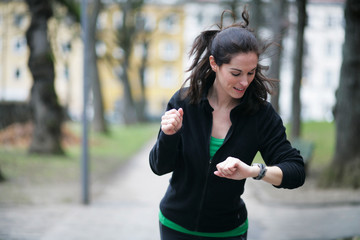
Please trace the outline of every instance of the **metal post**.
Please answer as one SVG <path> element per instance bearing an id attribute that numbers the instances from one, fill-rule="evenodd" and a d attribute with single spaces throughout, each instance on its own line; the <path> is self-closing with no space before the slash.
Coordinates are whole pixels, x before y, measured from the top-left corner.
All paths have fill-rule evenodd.
<path id="1" fill-rule="evenodd" d="M 88 30 L 87 15 L 87 0 L 82 0 L 81 5 L 81 19 L 82 31 L 83 45 L 84 43 L 83 50 L 83 104 L 82 127 L 82 134 L 83 132 L 82 141 L 82 154 L 81 169 L 82 191 L 82 203 L 85 205 L 89 204 L 89 174 L 88 139 L 88 132 L 87 109 L 87 105 L 89 92 L 88 81 L 88 75 L 87 66 L 86 62 L 88 58 L 88 39 L 87 34 Z"/>

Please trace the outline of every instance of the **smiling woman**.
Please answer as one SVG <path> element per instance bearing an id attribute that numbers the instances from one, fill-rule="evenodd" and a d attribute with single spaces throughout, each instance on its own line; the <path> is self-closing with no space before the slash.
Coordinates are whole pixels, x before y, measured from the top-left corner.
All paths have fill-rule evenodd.
<path id="1" fill-rule="evenodd" d="M 194 60 L 190 68 L 191 73 L 188 79 L 190 87 L 183 86 L 170 100 L 161 121 L 161 128 L 156 143 L 150 153 L 149 159 L 151 168 L 155 174 L 160 175 L 172 172 L 172 177 L 167 191 L 161 202 L 159 215 L 161 239 L 200 239 L 232 239 L 243 240 L 247 238 L 248 223 L 246 206 L 241 197 L 244 191 L 245 179 L 252 178 L 265 181 L 279 188 L 297 188 L 305 182 L 304 162 L 298 151 L 292 147 L 287 139 L 284 126 L 280 117 L 266 100 L 273 80 L 266 77 L 261 73 L 264 67 L 259 64 L 259 57 L 263 50 L 253 33 L 248 27 L 249 17 L 245 9 L 242 15 L 244 22 L 236 23 L 228 27 L 219 26 L 219 30 L 210 30 L 202 32 L 195 40 L 191 52 Z M 266 164 L 252 164 L 254 158 L 259 150 Z"/>
<path id="2" fill-rule="evenodd" d="M 255 70 L 257 66 L 258 60 L 258 56 L 253 52 L 248 53 L 239 53 L 233 57 L 229 63 L 220 66 L 216 64 L 216 60 L 212 55 L 209 57 L 210 63 L 212 69 L 216 74 L 216 78 L 213 84 L 213 93 L 209 95 L 209 100 L 217 105 L 228 105 L 231 110 L 234 107 L 238 104 L 238 100 L 244 96 L 246 90 L 251 83 L 254 79 L 255 75 Z"/>

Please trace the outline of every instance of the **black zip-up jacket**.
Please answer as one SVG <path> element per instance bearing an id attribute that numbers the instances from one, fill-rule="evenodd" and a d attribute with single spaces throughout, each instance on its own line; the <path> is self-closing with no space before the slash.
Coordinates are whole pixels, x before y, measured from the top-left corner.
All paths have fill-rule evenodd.
<path id="1" fill-rule="evenodd" d="M 283 180 L 279 187 L 292 189 L 303 185 L 305 178 L 304 163 L 299 151 L 293 148 L 286 138 L 285 128 L 280 117 L 268 102 L 260 106 L 259 110 L 253 115 L 244 115 L 242 109 L 245 103 L 241 103 L 231 111 L 230 116 L 232 124 L 222 145 L 210 161 L 210 153 L 209 148 L 212 129 L 212 109 L 206 97 L 198 104 L 190 104 L 187 98 L 181 99 L 179 90 L 168 103 L 167 110 L 183 108 L 184 112 L 182 129 L 173 135 L 166 135 L 160 130 L 157 141 L 150 153 L 149 157 L 151 169 L 155 174 L 160 175 L 173 172 L 167 191 L 160 204 L 160 209 L 163 215 L 170 220 L 189 230 L 203 232 L 222 232 L 231 230 L 241 225 L 247 218 L 247 211 L 241 196 L 244 191 L 245 180 L 233 180 L 217 177 L 214 173 L 217 164 L 223 161 L 229 156 L 238 158 L 250 166 L 255 156 L 259 150 L 267 166 L 277 166 L 283 171 Z"/>

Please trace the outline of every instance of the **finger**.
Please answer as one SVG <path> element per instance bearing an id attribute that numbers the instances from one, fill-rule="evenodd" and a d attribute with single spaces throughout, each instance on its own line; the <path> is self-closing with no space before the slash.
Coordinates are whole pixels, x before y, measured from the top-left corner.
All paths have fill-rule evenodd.
<path id="1" fill-rule="evenodd" d="M 165 115 L 167 115 L 177 114 L 179 112 L 175 109 L 171 109 L 167 111 L 166 110 Z"/>
<path id="2" fill-rule="evenodd" d="M 238 159 L 230 157 L 229 156 L 226 160 L 220 163 L 216 166 L 219 172 L 220 172 L 224 175 L 228 176 L 233 174 L 237 169 L 237 163 Z"/>
<path id="3" fill-rule="evenodd" d="M 222 169 L 221 172 L 223 175 L 227 176 L 231 176 L 234 172 L 234 170 L 232 168 L 226 167 Z"/>
<path id="4" fill-rule="evenodd" d="M 182 108 L 179 108 L 178 111 L 181 116 L 182 118 L 184 113 L 184 112 Z"/>
<path id="5" fill-rule="evenodd" d="M 163 115 L 161 119 L 163 120 L 168 119 L 175 119 L 178 121 L 176 122 L 181 122 L 182 120 L 182 118 L 179 113 L 165 113 L 167 114 Z"/>
<path id="6" fill-rule="evenodd" d="M 169 125 L 162 125 L 161 129 L 165 134 L 170 135 L 175 133 L 173 126 Z"/>
<path id="7" fill-rule="evenodd" d="M 182 108 L 179 108 L 179 110 L 173 109 L 170 110 L 165 113 L 165 116 L 171 116 L 175 115 L 179 117 L 179 118 L 183 118 L 182 117 L 184 113 Z"/>
<path id="8" fill-rule="evenodd" d="M 215 171 L 214 174 L 219 177 L 225 177 L 221 172 L 217 171 Z"/>

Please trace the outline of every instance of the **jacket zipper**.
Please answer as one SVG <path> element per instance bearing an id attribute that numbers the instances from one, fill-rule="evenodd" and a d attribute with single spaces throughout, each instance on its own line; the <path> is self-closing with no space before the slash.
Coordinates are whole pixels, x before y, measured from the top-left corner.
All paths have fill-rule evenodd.
<path id="1" fill-rule="evenodd" d="M 213 125 L 212 119 L 212 115 L 211 113 L 211 117 L 210 130 L 208 136 L 207 153 L 209 161 L 208 168 L 205 180 L 204 187 L 203 191 L 201 196 L 199 209 L 195 227 L 195 231 L 199 231 L 198 230 L 200 223 L 200 219 L 202 212 L 206 194 L 207 190 L 208 180 L 210 173 L 211 169 L 212 159 L 210 159 L 210 144 L 212 128 L 212 123 Z"/>
<path id="2" fill-rule="evenodd" d="M 201 197 L 200 204 L 199 208 L 198 213 L 196 224 L 195 231 L 198 231 L 198 228 L 200 224 L 200 217 L 202 213 L 204 203 L 207 190 L 208 186 L 208 180 L 209 176 L 211 173 L 211 168 L 212 160 L 210 159 L 209 161 L 207 173 L 206 177 L 203 191 Z"/>
<path id="3" fill-rule="evenodd" d="M 195 231 L 199 231 L 198 230 L 200 223 L 200 217 L 202 213 L 204 203 L 207 190 L 208 186 L 208 179 L 211 173 L 211 166 L 213 162 L 213 160 L 216 154 L 216 152 L 212 159 L 210 159 L 210 142 L 212 127 L 212 121 L 211 123 L 210 132 L 209 136 L 208 145 L 208 149 L 207 149 L 209 160 L 208 168 L 206 177 L 203 191 L 201 196 L 200 205 L 199 207 L 197 219 L 195 227 Z M 233 131 L 233 130 L 232 126 L 231 126 L 227 135 L 224 140 L 223 146 L 224 145 L 226 141 L 227 142 L 229 138 Z M 222 146 L 219 148 L 220 149 Z"/>

